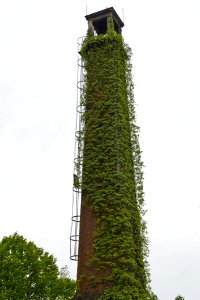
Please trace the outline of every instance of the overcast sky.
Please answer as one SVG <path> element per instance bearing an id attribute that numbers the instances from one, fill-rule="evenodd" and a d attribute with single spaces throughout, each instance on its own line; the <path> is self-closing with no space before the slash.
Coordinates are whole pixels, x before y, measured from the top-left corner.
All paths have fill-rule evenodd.
<path id="1" fill-rule="evenodd" d="M 160 300 L 172 300 L 180 293 L 188 300 L 200 300 L 200 187 L 199 183 L 200 161 L 200 144 L 199 139 L 200 117 L 200 75 L 199 0 L 138 0 L 132 1 L 56 0 L 0 0 L 0 204 L 0 239 L 4 236 L 17 232 L 55 256 L 60 267 L 67 264 L 72 277 L 76 277 L 76 263 L 69 261 L 69 239 L 71 211 L 74 140 L 76 102 L 77 60 L 77 37 L 85 35 L 87 28 L 85 15 L 108 7 L 113 6 L 124 21 L 123 37 L 133 50 L 133 68 L 135 87 L 135 95 L 138 124 L 141 128 L 140 140 L 145 168 L 145 196 L 150 244 L 150 265 L 153 291 L 157 294 Z"/>

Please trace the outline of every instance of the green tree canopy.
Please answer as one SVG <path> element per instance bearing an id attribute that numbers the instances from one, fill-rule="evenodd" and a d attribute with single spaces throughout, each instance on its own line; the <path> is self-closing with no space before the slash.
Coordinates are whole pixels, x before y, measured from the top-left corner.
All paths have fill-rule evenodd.
<path id="1" fill-rule="evenodd" d="M 32 242 L 28 242 L 24 237 L 15 233 L 8 237 L 4 237 L 0 243 L 0 299 L 3 300 L 46 300 L 71 299 L 75 291 L 75 282 L 69 278 L 66 268 L 59 271 L 54 257 L 47 252 L 44 252 L 43 248 L 39 248 Z"/>
<path id="2" fill-rule="evenodd" d="M 174 299 L 177 300 L 185 300 L 185 298 L 180 295 L 179 295 Z"/>

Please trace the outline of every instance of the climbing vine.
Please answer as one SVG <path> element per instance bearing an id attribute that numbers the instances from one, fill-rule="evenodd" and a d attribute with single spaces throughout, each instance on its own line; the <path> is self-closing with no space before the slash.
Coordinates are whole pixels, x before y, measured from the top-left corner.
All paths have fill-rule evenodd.
<path id="1" fill-rule="evenodd" d="M 83 157 L 82 192 L 85 196 L 83 200 L 89 202 L 95 212 L 97 220 L 97 228 L 94 234 L 93 255 L 87 263 L 90 268 L 95 267 L 97 271 L 110 270 L 106 276 L 101 276 L 100 281 L 108 284 L 108 288 L 98 297 L 102 300 L 121 299 L 132 300 L 154 299 L 149 284 L 149 273 L 147 260 L 148 252 L 148 240 L 146 236 L 146 225 L 143 219 L 144 213 L 143 170 L 143 164 L 141 160 L 141 153 L 139 143 L 139 129 L 136 125 L 134 93 L 131 70 L 131 50 L 124 42 L 121 35 L 116 33 L 113 29 L 112 19 L 106 35 L 95 36 L 88 34 L 83 43 L 81 51 L 85 69 L 85 84 L 81 102 L 85 107 L 85 111 L 82 117 L 84 128 L 79 142 L 84 142 Z M 92 277 L 90 282 L 94 287 L 98 282 L 99 278 Z"/>

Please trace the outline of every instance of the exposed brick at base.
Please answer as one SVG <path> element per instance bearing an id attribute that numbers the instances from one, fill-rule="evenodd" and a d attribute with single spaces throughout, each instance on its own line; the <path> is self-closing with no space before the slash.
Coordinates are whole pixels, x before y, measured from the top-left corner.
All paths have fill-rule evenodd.
<path id="1" fill-rule="evenodd" d="M 79 291 L 78 292 L 81 296 L 76 295 L 75 299 L 89 299 L 93 300 L 98 299 L 98 296 L 107 288 L 111 287 L 111 283 L 102 283 L 102 278 L 110 275 L 110 269 L 105 269 L 97 270 L 95 266 L 89 266 L 88 263 L 89 259 L 93 256 L 93 235 L 96 230 L 97 226 L 96 221 L 96 215 L 93 209 L 87 196 L 83 193 L 82 197 L 80 227 L 79 255 L 79 259 L 77 276 L 78 286 Z M 95 276 L 95 282 L 91 281 Z"/>

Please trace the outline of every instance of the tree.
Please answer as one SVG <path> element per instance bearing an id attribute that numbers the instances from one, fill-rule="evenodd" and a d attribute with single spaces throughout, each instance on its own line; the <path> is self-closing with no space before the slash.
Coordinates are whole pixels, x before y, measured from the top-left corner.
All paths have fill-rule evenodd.
<path id="1" fill-rule="evenodd" d="M 47 252 L 44 252 L 43 248 L 39 248 L 32 242 L 28 242 L 24 237 L 15 233 L 8 237 L 4 237 L 0 243 L 0 300 L 27 300 L 31 299 L 38 300 L 51 300 L 64 299 L 62 300 L 70 299 L 73 295 L 75 291 L 75 282 L 69 278 L 68 273 L 65 272 L 65 275 L 59 273 L 55 258 Z"/>
<path id="2" fill-rule="evenodd" d="M 180 295 L 179 295 L 174 299 L 177 300 L 185 300 L 185 298 Z"/>
<path id="3" fill-rule="evenodd" d="M 59 277 L 56 284 L 54 289 L 55 295 L 59 295 L 56 298 L 56 300 L 64 300 L 71 299 L 71 298 L 75 293 L 75 289 L 76 285 L 75 281 L 71 280 L 69 277 L 67 266 L 66 266 L 62 268 L 61 268 L 60 272 Z"/>

